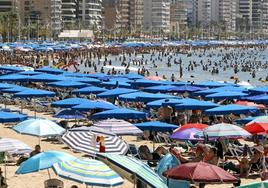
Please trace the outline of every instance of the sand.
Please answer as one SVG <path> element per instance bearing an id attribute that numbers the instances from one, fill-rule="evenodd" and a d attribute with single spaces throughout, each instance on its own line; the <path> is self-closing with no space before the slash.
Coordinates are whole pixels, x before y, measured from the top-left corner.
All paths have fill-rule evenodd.
<path id="1" fill-rule="evenodd" d="M 44 187 L 44 181 L 49 178 L 47 169 L 39 172 L 22 175 L 16 175 L 15 172 L 18 167 L 16 166 L 7 166 L 7 181 L 10 188 L 39 188 Z M 35 145 L 38 144 L 39 140 L 37 137 L 29 136 L 25 135 L 21 135 L 12 130 L 10 127 L 4 125 L 0 125 L 0 136 L 3 137 L 17 139 L 22 141 L 29 145 L 30 147 L 34 148 Z M 82 157 L 84 153 L 75 153 L 69 149 L 63 144 L 57 144 L 42 140 L 41 145 L 42 151 L 52 150 L 63 151 L 71 154 L 78 157 Z M 56 178 L 61 179 L 64 183 L 64 187 L 67 188 L 71 187 L 73 185 L 77 185 L 81 188 L 86 187 L 86 186 L 75 182 L 58 177 L 55 175 L 52 169 L 49 170 L 52 178 Z M 128 143 L 132 143 L 138 145 L 145 144 L 152 148 L 152 143 L 149 141 L 138 141 L 133 137 L 122 137 Z M 221 184 L 219 185 L 209 185 L 205 187 L 212 188 L 225 188 L 232 187 L 232 185 Z M 242 179 L 242 184 L 247 184 L 253 182 L 258 182 L 261 180 L 259 179 Z M 132 188 L 133 184 L 125 180 L 124 184 L 117 187 L 128 188 Z M 37 117 L 40 117 L 49 119 L 53 119 L 51 116 L 37 113 Z M 27 110 L 22 111 L 31 116 L 33 116 L 35 112 Z M 9 106 L 7 107 L 13 110 L 18 110 L 21 108 L 17 106 Z M 1 164 L 2 169 L 4 169 L 3 165 Z"/>

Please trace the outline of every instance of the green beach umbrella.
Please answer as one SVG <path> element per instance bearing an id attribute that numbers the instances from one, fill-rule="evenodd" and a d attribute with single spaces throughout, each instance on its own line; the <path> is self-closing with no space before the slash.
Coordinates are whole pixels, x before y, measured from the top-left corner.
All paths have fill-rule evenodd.
<path id="1" fill-rule="evenodd" d="M 131 157 L 115 154 L 109 154 L 106 153 L 102 154 L 98 154 L 98 156 L 102 161 L 108 165 L 114 170 L 120 174 L 123 177 L 127 179 L 135 184 L 137 179 L 141 180 L 144 183 L 148 185 L 153 188 L 168 188 L 168 187 L 162 178 L 157 174 L 146 164 L 141 161 Z"/>
<path id="2" fill-rule="evenodd" d="M 268 188 L 268 182 L 256 182 L 258 183 L 253 183 L 245 185 L 243 185 L 236 188 Z"/>
<path id="3" fill-rule="evenodd" d="M 123 184 L 123 180 L 117 173 L 110 169 L 107 165 L 100 161 L 92 159 L 74 159 L 76 160 L 64 161 L 60 162 L 53 165 L 53 169 L 55 173 L 59 176 L 64 178 L 67 179 L 88 185 L 93 186 L 111 187 L 116 186 Z"/>

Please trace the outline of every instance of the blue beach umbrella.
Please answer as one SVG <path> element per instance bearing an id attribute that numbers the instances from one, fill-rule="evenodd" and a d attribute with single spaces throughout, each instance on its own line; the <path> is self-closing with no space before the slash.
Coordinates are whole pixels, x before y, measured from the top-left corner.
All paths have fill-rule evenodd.
<path id="1" fill-rule="evenodd" d="M 225 105 L 210 109 L 206 110 L 205 113 L 205 114 L 210 115 L 219 115 L 236 114 L 244 114 L 251 113 L 255 113 L 259 110 L 255 107 L 247 106 L 232 104 L 228 105 Z"/>
<path id="2" fill-rule="evenodd" d="M 186 104 L 188 103 L 192 103 L 197 102 L 200 100 L 189 98 L 180 98 L 178 99 L 165 99 L 165 100 L 162 104 L 162 106 L 168 106 L 175 107 L 176 105 L 186 103 Z"/>
<path id="3" fill-rule="evenodd" d="M 175 87 L 171 85 L 159 85 L 161 86 L 157 86 L 147 87 L 142 90 L 144 91 L 154 93 L 166 93 L 171 92 L 168 90 Z"/>
<path id="4" fill-rule="evenodd" d="M 0 91 L 3 93 L 16 93 L 26 90 L 30 89 L 29 88 L 21 86 L 17 86 L 17 85 L 11 88 L 5 89 L 3 89 Z"/>
<path id="5" fill-rule="evenodd" d="M 260 87 L 249 89 L 249 93 L 250 92 L 254 94 L 263 94 L 268 93 L 268 86 L 264 86 L 266 87 Z"/>
<path id="6" fill-rule="evenodd" d="M 97 113 L 92 116 L 92 119 L 107 119 L 111 118 L 122 119 L 146 119 L 148 114 L 144 112 L 133 110 L 125 108 L 117 108 L 119 109 L 109 110 Z"/>
<path id="7" fill-rule="evenodd" d="M 90 102 L 90 100 L 83 98 L 66 98 L 68 99 L 64 99 L 59 101 L 54 102 L 51 104 L 53 108 L 54 107 L 65 108 L 70 108 L 74 106 L 88 102 Z"/>
<path id="8" fill-rule="evenodd" d="M 41 72 L 29 71 L 25 71 L 21 72 L 17 73 L 17 74 L 29 76 L 37 75 L 42 74 Z"/>
<path id="9" fill-rule="evenodd" d="M 100 78 L 106 77 L 107 75 L 103 73 L 95 73 L 91 74 L 88 74 L 88 77 L 99 79 Z"/>
<path id="10" fill-rule="evenodd" d="M 61 80 L 64 81 L 73 81 L 78 82 L 85 83 L 89 85 L 94 84 L 92 85 L 96 85 L 100 83 L 101 83 L 101 81 L 97 79 L 86 77 L 76 77 L 66 76 L 62 75 L 64 76 L 60 76 Z"/>
<path id="11" fill-rule="evenodd" d="M 200 91 L 195 92 L 194 94 L 196 95 L 200 95 L 202 96 L 215 93 L 226 92 L 242 92 L 246 91 L 246 89 L 241 87 L 227 86 L 223 87 L 220 87 L 208 89 Z"/>
<path id="12" fill-rule="evenodd" d="M 153 121 L 149 121 L 151 122 L 146 122 L 135 124 L 134 125 L 140 129 L 143 130 L 155 131 L 164 132 L 172 131 L 178 128 L 178 126 L 173 124 L 163 123 L 165 122 Z"/>
<path id="13" fill-rule="evenodd" d="M 12 128 L 12 129 L 21 134 L 25 134 L 39 137 L 43 137 L 59 135 L 63 134 L 65 131 L 66 130 L 54 122 L 49 120 L 39 119 L 28 119 L 18 124 Z"/>
<path id="14" fill-rule="evenodd" d="M 116 88 L 111 90 L 110 90 L 97 94 L 97 97 L 102 98 L 114 98 L 119 96 L 120 95 L 130 93 L 137 92 L 137 90 L 132 89 L 120 88 Z"/>
<path id="15" fill-rule="evenodd" d="M 95 85 L 97 85 L 101 83 L 101 81 L 97 79 L 86 77 L 82 77 L 84 78 L 82 78 L 77 79 L 76 77 L 75 81 L 78 81 L 84 83 Z"/>
<path id="16" fill-rule="evenodd" d="M 131 84 L 125 82 L 119 81 L 110 81 L 106 82 L 102 82 L 100 85 L 107 88 L 117 87 L 124 88 L 131 88 Z"/>
<path id="17" fill-rule="evenodd" d="M 55 151 L 45 151 L 43 152 L 38 154 L 30 158 L 22 163 L 18 169 L 17 168 L 16 174 L 25 174 L 29 173 L 36 172 L 50 168 L 55 164 L 64 161 L 73 160 L 77 159 L 75 157 L 69 154 L 63 152 Z"/>
<path id="18" fill-rule="evenodd" d="M 118 107 L 109 102 L 97 100 L 95 101 L 89 101 L 72 107 L 72 109 L 80 111 L 89 111 L 94 109 L 103 110 L 108 110 L 117 109 Z"/>
<path id="19" fill-rule="evenodd" d="M 8 66 L 2 65 L 4 66 L 0 66 L 0 70 L 2 70 L 12 72 L 22 72 L 25 70 L 21 67 L 13 66 Z"/>
<path id="20" fill-rule="evenodd" d="M 133 73 L 129 73 L 125 75 L 128 79 L 134 80 L 139 79 L 143 79 L 144 77 L 138 74 Z"/>
<path id="21" fill-rule="evenodd" d="M 33 98 L 34 108 L 35 111 L 34 112 L 35 118 L 36 116 L 36 102 L 34 98 L 52 97 L 56 96 L 55 95 L 55 93 L 50 91 L 34 89 L 27 89 L 22 91 L 21 91 L 14 94 L 14 97 L 27 98 Z"/>
<path id="22" fill-rule="evenodd" d="M 178 98 L 173 98 L 169 99 L 162 99 L 150 102 L 149 101 L 146 105 L 147 108 L 160 108 L 162 106 L 170 106 L 174 107 L 171 105 L 167 105 L 167 103 L 169 104 L 173 103 L 171 104 L 178 104 L 182 103 L 182 99 Z"/>
<path id="23" fill-rule="evenodd" d="M 221 105 L 219 105 L 217 104 L 212 102 L 206 101 L 200 101 L 196 100 L 198 101 L 192 101 L 184 102 L 180 104 L 175 105 L 175 109 L 180 110 L 204 110 L 217 107 Z"/>
<path id="24" fill-rule="evenodd" d="M 8 89 L 14 87 L 18 86 L 17 85 L 5 83 L 0 83 L 0 90 L 4 89 Z"/>
<path id="25" fill-rule="evenodd" d="M 21 91 L 13 95 L 16 97 L 34 98 L 37 97 L 54 97 L 55 95 L 55 93 L 50 91 L 45 90 L 33 89 L 28 89 Z"/>
<path id="26" fill-rule="evenodd" d="M 6 81 L 7 82 L 25 82 L 29 81 L 29 77 L 25 75 L 15 74 L 10 74 L 6 75 L 0 76 L 0 82 Z"/>
<path id="27" fill-rule="evenodd" d="M 59 76 L 51 74 L 41 73 L 43 74 L 40 74 L 29 77 L 29 81 L 36 82 L 51 82 L 62 81 L 63 78 Z"/>
<path id="28" fill-rule="evenodd" d="M 93 86 L 88 86 L 90 87 L 86 87 L 79 89 L 74 90 L 73 93 L 80 95 L 95 94 L 97 94 L 107 91 L 107 89 L 99 87 Z"/>
<path id="29" fill-rule="evenodd" d="M 190 85 L 183 85 L 185 86 L 181 86 L 173 87 L 167 90 L 170 92 L 182 93 L 187 92 L 194 92 L 204 90 L 204 88 Z"/>
<path id="30" fill-rule="evenodd" d="M 47 85 L 49 86 L 61 88 L 79 88 L 86 87 L 88 84 L 83 83 L 75 81 L 59 81 L 55 82 L 49 83 Z"/>
<path id="31" fill-rule="evenodd" d="M 228 99 L 240 99 L 242 97 L 248 96 L 248 94 L 240 92 L 232 92 L 228 91 L 230 92 L 225 91 L 227 92 L 212 93 L 214 94 L 206 95 L 205 98 L 208 99 L 215 99 L 219 100 Z"/>
<path id="32" fill-rule="evenodd" d="M 53 117 L 57 118 L 66 119 L 84 119 L 86 116 L 80 112 L 76 110 L 68 109 L 64 109 L 56 113 Z"/>
<path id="33" fill-rule="evenodd" d="M 132 92 L 134 93 L 130 93 L 119 95 L 119 100 L 124 101 L 133 102 L 137 101 L 137 97 L 140 96 L 148 94 L 147 92 Z"/>
<path id="34" fill-rule="evenodd" d="M 63 161 L 59 163 L 54 164 L 53 167 L 54 172 L 59 176 L 68 179 L 84 184 L 92 186 L 110 187 L 117 186 L 123 184 L 123 179 L 116 173 L 107 166 L 107 165 L 100 161 L 93 159 L 74 159 L 76 160 L 67 161 Z"/>
<path id="35" fill-rule="evenodd" d="M 0 122 L 3 123 L 7 123 L 16 122 L 23 121 L 27 119 L 27 116 L 22 114 L 8 112 L 0 111 Z"/>
<path id="36" fill-rule="evenodd" d="M 140 96 L 136 97 L 136 101 L 141 102 L 151 102 L 157 100 L 163 99 L 176 98 L 176 96 L 164 94 L 162 94 L 156 93 L 158 94 L 147 93 L 147 94 Z"/>
<path id="37" fill-rule="evenodd" d="M 38 69 L 37 69 L 34 71 L 41 72 L 52 74 L 61 74 L 65 72 L 63 70 L 50 67 L 43 67 Z"/>
<path id="38" fill-rule="evenodd" d="M 268 95 L 264 95 L 266 96 L 261 96 L 257 98 L 250 100 L 257 103 L 261 103 L 268 104 Z"/>
<path id="39" fill-rule="evenodd" d="M 253 101 L 257 100 L 262 97 L 266 96 L 266 94 L 263 94 L 259 95 L 252 95 L 240 98 L 243 100 L 252 101 Z"/>
<path id="40" fill-rule="evenodd" d="M 160 85 L 169 85 L 169 83 L 165 83 L 164 81 L 158 81 L 150 80 L 142 79 L 138 79 L 131 83 L 132 86 L 136 88 L 141 87 L 148 87 Z"/>
<path id="41" fill-rule="evenodd" d="M 223 83 L 214 81 L 206 81 L 204 82 L 203 82 L 196 84 L 197 86 L 204 87 L 214 88 L 215 87 L 222 87 L 227 86 L 232 84 L 227 83 Z"/>

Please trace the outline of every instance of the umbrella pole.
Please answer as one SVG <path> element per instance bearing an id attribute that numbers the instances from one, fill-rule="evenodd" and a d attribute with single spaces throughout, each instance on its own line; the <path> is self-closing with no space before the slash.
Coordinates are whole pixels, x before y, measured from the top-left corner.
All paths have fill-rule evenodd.
<path id="1" fill-rule="evenodd" d="M 155 136 L 156 136 L 155 132 L 151 134 L 153 134 L 153 151 L 155 151 Z"/>
<path id="2" fill-rule="evenodd" d="M 48 174 L 49 178 L 50 179 L 51 179 L 51 175 L 49 169 L 47 169 Z"/>
<path id="3" fill-rule="evenodd" d="M 34 116 L 36 120 L 36 103 L 35 99 L 33 99 L 34 105 Z"/>
<path id="4" fill-rule="evenodd" d="M 23 103 L 21 99 L 21 113 L 23 113 Z"/>
<path id="5" fill-rule="evenodd" d="M 136 175 L 134 173 L 134 180 L 133 184 L 134 188 L 136 188 Z"/>
<path id="6" fill-rule="evenodd" d="M 5 159 L 4 163 L 5 171 L 5 179 L 7 179 L 7 164 L 6 163 L 7 161 Z"/>

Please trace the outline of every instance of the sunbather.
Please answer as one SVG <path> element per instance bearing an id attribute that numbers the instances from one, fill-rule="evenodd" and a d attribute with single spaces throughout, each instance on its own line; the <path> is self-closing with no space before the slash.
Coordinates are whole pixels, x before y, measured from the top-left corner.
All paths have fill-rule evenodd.
<path id="1" fill-rule="evenodd" d="M 151 153 L 148 147 L 149 146 L 143 145 L 139 147 L 139 149 L 140 157 L 144 160 L 160 160 L 162 157 L 163 156 L 167 154 L 169 152 L 166 149 L 161 146 L 158 147 L 155 151 Z"/>
<path id="2" fill-rule="evenodd" d="M 224 169 L 227 170 L 231 170 L 239 174 L 241 178 L 246 177 L 248 177 L 249 171 L 250 170 L 255 170 L 259 171 L 259 168 L 261 164 L 261 160 L 263 159 L 263 147 L 261 146 L 258 146 L 254 147 L 254 152 L 253 156 L 248 159 L 246 155 L 245 157 L 243 154 L 242 158 L 234 157 L 226 157 L 226 160 L 231 159 L 236 160 L 240 163 L 237 165 L 232 162 L 229 162 L 224 165 Z"/>
<path id="3" fill-rule="evenodd" d="M 205 151 L 205 154 L 203 160 L 204 162 L 215 165 L 218 165 L 218 162 L 217 149 L 213 147 L 210 148 Z"/>

